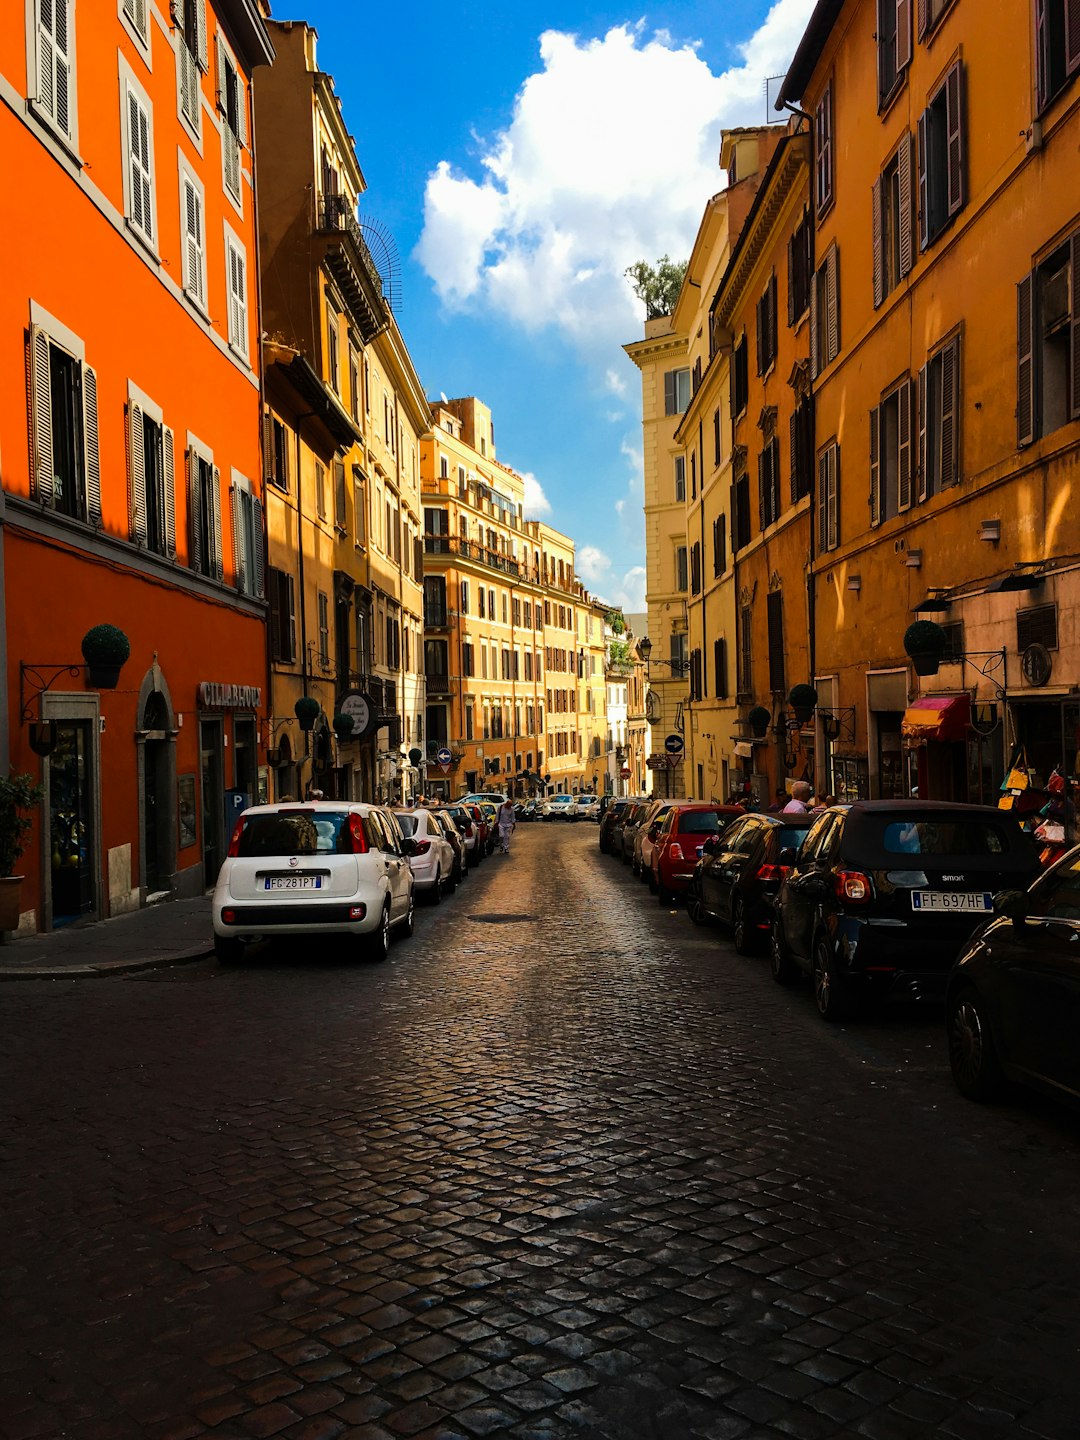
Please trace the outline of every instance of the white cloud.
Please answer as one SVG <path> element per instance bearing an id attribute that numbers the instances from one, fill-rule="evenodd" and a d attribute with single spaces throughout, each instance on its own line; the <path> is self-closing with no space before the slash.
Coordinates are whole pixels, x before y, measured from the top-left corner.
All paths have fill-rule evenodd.
<path id="1" fill-rule="evenodd" d="M 524 513 L 526 518 L 534 518 L 551 513 L 551 505 L 540 483 L 534 474 L 526 472 L 522 476 L 524 483 Z"/>
<path id="2" fill-rule="evenodd" d="M 605 374 L 605 387 L 609 392 L 619 396 L 626 396 L 628 389 L 627 377 L 610 367 Z"/>
<path id="3" fill-rule="evenodd" d="M 609 576 L 611 569 L 610 557 L 594 545 L 584 545 L 575 551 L 575 567 L 578 574 L 590 585 L 599 584 Z"/>
<path id="4" fill-rule="evenodd" d="M 624 573 L 612 591 L 608 592 L 607 597 L 612 603 L 619 606 L 627 613 L 643 612 L 646 608 L 646 571 L 644 566 L 634 566 Z"/>
<path id="5" fill-rule="evenodd" d="M 812 10 L 814 0 L 777 0 L 756 33 L 738 48 L 739 63 L 715 76 L 692 43 L 677 44 L 665 31 L 646 35 L 643 24 L 615 26 L 599 39 L 548 30 L 540 38 L 540 67 L 519 89 L 511 122 L 482 148 L 479 178 L 444 159 L 427 181 L 425 224 L 416 254 L 449 307 L 484 307 L 528 332 L 554 326 L 592 357 L 601 355 L 639 331 L 641 311 L 622 273 L 634 260 L 687 256 L 706 200 L 722 183 L 717 161 L 721 127 L 764 120 L 764 77 L 784 72 Z"/>

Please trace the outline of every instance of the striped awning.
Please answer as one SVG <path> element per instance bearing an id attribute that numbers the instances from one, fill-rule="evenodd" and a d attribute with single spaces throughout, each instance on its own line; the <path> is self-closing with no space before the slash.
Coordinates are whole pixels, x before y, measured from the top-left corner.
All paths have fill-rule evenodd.
<path id="1" fill-rule="evenodd" d="M 966 694 L 922 697 L 912 703 L 903 714 L 901 731 L 904 738 L 913 741 L 961 741 L 967 739 L 970 723 L 970 697 Z"/>

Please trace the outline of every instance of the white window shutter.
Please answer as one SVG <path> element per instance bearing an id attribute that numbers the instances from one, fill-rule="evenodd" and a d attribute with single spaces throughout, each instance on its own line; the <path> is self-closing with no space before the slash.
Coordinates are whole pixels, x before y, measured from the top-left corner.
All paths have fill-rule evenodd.
<path id="1" fill-rule="evenodd" d="M 247 107 L 248 94 L 238 72 L 236 76 L 237 138 L 241 146 L 246 147 L 248 142 Z"/>
<path id="2" fill-rule="evenodd" d="M 231 501 L 235 587 L 242 592 L 245 588 L 243 536 L 243 497 L 241 488 L 234 483 L 231 487 Z"/>
<path id="3" fill-rule="evenodd" d="M 227 109 L 227 92 L 226 75 L 227 59 L 225 49 L 220 34 L 215 34 L 216 83 L 215 103 L 219 111 L 225 114 Z"/>
<path id="4" fill-rule="evenodd" d="M 175 503 L 175 438 L 173 430 L 166 426 L 162 426 L 162 439 L 163 464 L 162 468 L 165 528 L 165 556 L 175 560 L 176 550 Z"/>
<path id="5" fill-rule="evenodd" d="M 189 448 L 185 455 L 190 536 L 189 534 L 189 560 L 190 568 L 201 573 L 207 573 L 209 569 L 208 557 L 203 554 L 201 539 L 202 528 L 201 471 L 199 458 L 193 449 Z"/>
<path id="6" fill-rule="evenodd" d="M 229 320 L 229 343 L 246 358 L 248 353 L 248 332 L 245 257 L 231 242 L 228 246 Z"/>
<path id="7" fill-rule="evenodd" d="M 69 0 L 37 0 L 38 100 L 42 107 L 54 121 L 63 134 L 70 137 L 72 133 L 72 117 L 70 111 L 70 23 Z"/>
<path id="8" fill-rule="evenodd" d="M 129 497 L 132 526 L 132 538 L 137 544 L 145 545 L 147 540 L 147 516 L 143 411 L 137 403 L 129 402 L 130 453 L 129 458 Z"/>
<path id="9" fill-rule="evenodd" d="M 185 175 L 183 179 L 185 240 L 184 262 L 185 266 L 185 290 L 201 305 L 205 305 L 205 280 L 203 226 L 203 202 L 201 194 L 191 179 Z"/>
<path id="10" fill-rule="evenodd" d="M 206 0 L 189 0 L 189 3 L 194 3 L 196 8 L 196 18 L 197 60 L 199 65 L 204 73 L 208 71 L 208 40 L 207 29 Z"/>
<path id="11" fill-rule="evenodd" d="M 96 372 L 84 363 L 82 369 L 82 388 L 86 508 L 88 522 L 94 525 L 100 525 L 102 520 L 97 391 Z"/>
<path id="12" fill-rule="evenodd" d="M 196 61 L 182 37 L 177 42 L 177 56 L 180 73 L 181 103 L 182 113 L 197 133 L 200 129 L 201 107 L 200 72 Z"/>
<path id="13" fill-rule="evenodd" d="M 31 426 L 33 453 L 31 458 L 32 480 L 35 496 L 44 505 L 53 506 L 55 499 L 55 482 L 53 448 L 49 343 L 46 333 L 37 326 L 32 326 L 30 338 L 31 391 L 30 398 Z"/>
<path id="14" fill-rule="evenodd" d="M 151 241 L 154 233 L 149 132 L 149 118 L 145 108 L 136 94 L 129 87 L 127 94 L 129 168 L 131 221 Z"/>
<path id="15" fill-rule="evenodd" d="M 221 137 L 224 159 L 224 176 L 226 185 L 235 198 L 240 199 L 240 152 L 239 143 L 229 126 L 226 124 L 222 126 Z"/>
<path id="16" fill-rule="evenodd" d="M 221 480 L 219 467 L 214 466 L 213 471 L 213 484 L 211 501 L 210 522 L 207 527 L 213 549 L 213 577 L 220 581 L 223 577 L 222 533 L 221 516 Z"/>

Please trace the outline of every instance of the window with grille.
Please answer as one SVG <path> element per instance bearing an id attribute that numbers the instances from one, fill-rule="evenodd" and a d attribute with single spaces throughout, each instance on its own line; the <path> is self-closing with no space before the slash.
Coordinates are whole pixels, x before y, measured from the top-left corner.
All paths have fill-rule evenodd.
<path id="1" fill-rule="evenodd" d="M 1047 604 L 1018 611 L 1016 616 L 1017 632 L 1017 650 L 1022 654 L 1030 645 L 1038 643 L 1050 650 L 1056 650 L 1058 645 L 1057 609 L 1055 604 Z"/>

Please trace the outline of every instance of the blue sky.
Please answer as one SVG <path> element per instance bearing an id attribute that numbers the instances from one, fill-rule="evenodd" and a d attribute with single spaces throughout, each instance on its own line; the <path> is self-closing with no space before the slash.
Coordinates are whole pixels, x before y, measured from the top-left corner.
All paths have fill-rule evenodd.
<path id="1" fill-rule="evenodd" d="M 318 65 L 333 75 L 368 185 L 360 213 L 391 232 L 400 255 L 403 281 L 398 320 L 428 397 L 475 394 L 493 409 L 498 458 L 529 478 L 527 515 L 548 520 L 577 543 L 579 572 L 595 594 L 633 611 L 645 608 L 639 378 L 620 346 L 642 335 L 643 313 L 622 275 L 638 258 L 687 257 L 706 200 L 724 184 L 717 162 L 721 127 L 765 120 L 764 79 L 784 72 L 813 7 L 813 0 L 729 0 L 725 3 L 666 3 L 645 11 L 553 4 L 456 8 L 420 0 L 390 14 L 347 0 L 305 0 L 302 11 L 275 6 L 275 19 L 304 18 L 319 31 Z"/>

